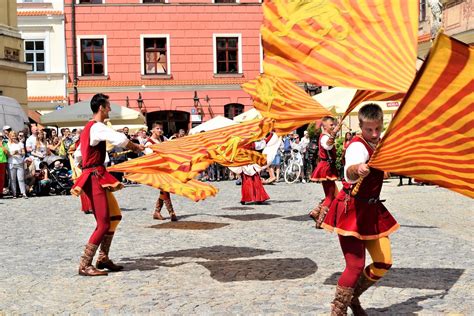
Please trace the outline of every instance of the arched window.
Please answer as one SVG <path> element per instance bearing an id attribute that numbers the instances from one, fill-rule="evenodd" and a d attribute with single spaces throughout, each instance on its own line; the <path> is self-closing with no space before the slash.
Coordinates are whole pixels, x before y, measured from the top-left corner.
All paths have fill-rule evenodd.
<path id="1" fill-rule="evenodd" d="M 240 115 L 244 110 L 244 105 L 236 103 L 232 103 L 224 106 L 224 116 L 227 118 L 232 119 L 236 116 Z"/>

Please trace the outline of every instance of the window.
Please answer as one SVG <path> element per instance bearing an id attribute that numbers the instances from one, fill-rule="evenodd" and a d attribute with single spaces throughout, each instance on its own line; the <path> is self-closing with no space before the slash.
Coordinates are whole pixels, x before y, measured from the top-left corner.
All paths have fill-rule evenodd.
<path id="1" fill-rule="evenodd" d="M 45 72 L 45 59 L 44 40 L 26 40 L 25 43 L 25 59 L 26 63 L 31 64 L 33 72 Z"/>
<path id="2" fill-rule="evenodd" d="M 141 40 L 141 75 L 170 75 L 171 72 L 170 67 L 170 60 L 169 53 L 170 55 L 169 45 L 170 41 L 169 38 L 169 34 L 143 34 L 140 36 Z"/>
<path id="3" fill-rule="evenodd" d="M 232 119 L 236 116 L 240 115 L 244 110 L 244 105 L 236 103 L 232 103 L 234 104 L 228 104 L 224 106 L 224 116 L 227 118 Z"/>
<path id="4" fill-rule="evenodd" d="M 144 38 L 144 47 L 145 65 L 144 74 L 167 74 L 167 38 Z"/>
<path id="5" fill-rule="evenodd" d="M 239 62 L 238 58 L 239 52 L 239 37 L 216 37 L 216 59 L 217 69 L 216 74 L 239 73 Z"/>
<path id="6" fill-rule="evenodd" d="M 142 0 L 142 3 L 163 3 L 163 4 L 167 2 L 164 0 Z"/>
<path id="7" fill-rule="evenodd" d="M 78 0 L 78 3 L 81 4 L 102 4 L 103 2 L 103 0 Z"/>
<path id="8" fill-rule="evenodd" d="M 426 0 L 419 0 L 419 22 L 425 21 L 426 19 Z"/>
<path id="9" fill-rule="evenodd" d="M 80 39 L 80 47 L 81 51 L 80 55 L 81 61 L 81 76 L 105 76 L 104 55 L 104 38 L 97 38 L 95 39 Z"/>
<path id="10" fill-rule="evenodd" d="M 214 0 L 214 3 L 237 3 L 237 1 L 235 0 Z"/>
<path id="11" fill-rule="evenodd" d="M 42 3 L 45 1 L 43 0 L 17 0 L 18 3 Z"/>

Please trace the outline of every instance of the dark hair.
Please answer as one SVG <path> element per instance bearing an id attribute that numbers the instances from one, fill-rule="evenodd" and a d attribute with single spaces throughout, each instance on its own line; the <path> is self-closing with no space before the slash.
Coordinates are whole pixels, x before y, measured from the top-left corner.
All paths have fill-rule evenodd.
<path id="1" fill-rule="evenodd" d="M 99 93 L 94 95 L 90 102 L 91 109 L 94 114 L 97 113 L 101 105 L 102 106 L 106 106 L 106 105 L 108 102 L 109 96 L 101 93 Z"/>
<path id="2" fill-rule="evenodd" d="M 380 106 L 374 103 L 368 103 L 359 109 L 358 114 L 359 123 L 361 124 L 364 121 L 378 121 L 383 120 L 383 112 Z"/>
<path id="3" fill-rule="evenodd" d="M 47 163 L 43 161 L 44 162 L 40 162 L 39 167 L 41 169 L 45 168 L 43 167 L 48 167 L 48 164 Z"/>
<path id="4" fill-rule="evenodd" d="M 152 129 L 156 127 L 158 125 L 162 126 L 163 128 L 163 124 L 159 121 L 155 121 L 154 123 L 153 121 L 152 128 Z"/>

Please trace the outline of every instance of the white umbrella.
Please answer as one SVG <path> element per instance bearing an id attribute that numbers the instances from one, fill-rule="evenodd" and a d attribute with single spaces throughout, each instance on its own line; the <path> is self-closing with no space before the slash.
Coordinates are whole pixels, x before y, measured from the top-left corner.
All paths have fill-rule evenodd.
<path id="1" fill-rule="evenodd" d="M 208 131 L 232 125 L 238 124 L 238 123 L 232 120 L 219 115 L 197 126 L 196 126 L 189 131 L 189 135 L 197 134 L 198 133 L 202 131 Z"/>
<path id="2" fill-rule="evenodd" d="M 239 115 L 234 117 L 233 120 L 239 123 L 262 118 L 262 116 L 260 112 L 257 109 L 253 108 Z"/>
<path id="3" fill-rule="evenodd" d="M 8 97 L 0 96 L 0 129 L 4 126 L 11 126 L 12 130 L 19 131 L 23 129 L 24 125 L 28 123 L 28 117 L 23 110 L 21 106 L 15 99 Z"/>
<path id="4" fill-rule="evenodd" d="M 44 125 L 54 125 L 60 127 L 80 126 L 84 126 L 86 122 L 92 118 L 92 112 L 90 108 L 90 101 L 82 101 L 44 115 L 40 117 L 41 123 Z M 109 115 L 110 120 L 113 125 L 122 125 L 145 124 L 145 117 L 138 111 L 115 104 L 111 103 L 111 111 Z"/>

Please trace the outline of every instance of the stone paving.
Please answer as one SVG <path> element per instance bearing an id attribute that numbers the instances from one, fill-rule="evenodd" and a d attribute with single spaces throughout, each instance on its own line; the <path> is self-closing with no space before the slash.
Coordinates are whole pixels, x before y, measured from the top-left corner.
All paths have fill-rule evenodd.
<path id="1" fill-rule="evenodd" d="M 180 221 L 176 223 L 153 221 L 150 214 L 158 192 L 152 188 L 135 185 L 129 186 L 116 194 L 124 213 L 112 246 L 111 257 L 126 266 L 126 270 L 103 277 L 82 277 L 77 274 L 78 263 L 83 247 L 94 227 L 93 217 L 79 212 L 79 199 L 68 196 L 0 200 L 1 231 L 0 296 L 0 314 L 90 314 L 94 315 L 137 314 L 301 314 L 305 315 L 328 314 L 337 278 L 343 268 L 343 258 L 335 235 L 316 229 L 306 215 L 311 206 L 324 195 L 320 184 L 280 184 L 265 186 L 272 199 L 268 205 L 239 205 L 240 188 L 232 182 L 214 183 L 221 190 L 216 197 L 196 203 L 180 197 L 172 197 Z M 411 315 L 474 314 L 474 283 L 472 227 L 474 223 L 472 199 L 434 186 L 396 186 L 399 180 L 390 180 L 385 184 L 382 197 L 387 199 L 386 205 L 401 224 L 401 229 L 392 236 L 394 263 L 386 278 L 362 296 L 361 301 L 371 315 Z"/>

